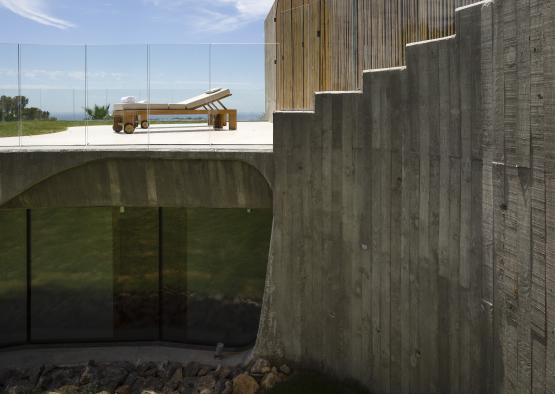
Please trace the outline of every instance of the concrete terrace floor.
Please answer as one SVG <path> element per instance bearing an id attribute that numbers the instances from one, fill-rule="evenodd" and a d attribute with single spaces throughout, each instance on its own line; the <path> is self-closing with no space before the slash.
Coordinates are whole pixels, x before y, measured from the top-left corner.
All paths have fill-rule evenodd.
<path id="1" fill-rule="evenodd" d="M 110 126 L 71 127 L 62 132 L 47 134 L 21 137 L 21 146 L 35 150 L 49 149 L 49 147 L 83 147 L 87 146 L 96 147 L 103 146 L 112 148 L 130 146 L 174 146 L 183 149 L 190 147 L 194 149 L 204 148 L 211 149 L 229 149 L 233 147 L 251 150 L 267 150 L 272 148 L 273 142 L 273 124 L 268 122 L 239 122 L 237 130 L 231 131 L 226 128 L 217 131 L 205 124 L 173 124 L 153 125 L 147 130 L 137 128 L 134 134 L 115 133 Z M 0 138 L 0 150 L 7 148 L 20 147 L 19 137 Z"/>

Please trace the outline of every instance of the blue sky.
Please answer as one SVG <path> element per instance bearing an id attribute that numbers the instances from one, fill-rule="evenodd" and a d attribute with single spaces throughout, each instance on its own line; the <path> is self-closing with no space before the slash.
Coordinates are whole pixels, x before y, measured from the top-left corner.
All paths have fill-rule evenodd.
<path id="1" fill-rule="evenodd" d="M 39 107 L 52 113 L 65 113 L 82 109 L 85 102 L 85 53 L 83 44 L 87 43 L 87 96 L 89 104 L 112 104 L 124 96 L 135 96 L 139 99 L 147 99 L 147 58 L 146 43 L 150 44 L 150 96 L 152 102 L 176 102 L 198 94 L 210 87 L 228 87 L 234 94 L 229 103 L 244 112 L 260 112 L 264 110 L 264 19 L 274 0 L 111 0 L 0 0 L 0 44 L 0 61 L 0 94 L 15 95 L 18 87 L 17 46 L 13 43 L 21 43 L 21 80 L 22 94 L 30 98 L 30 105 Z M 204 43 L 216 43 L 210 47 Z"/>
<path id="2" fill-rule="evenodd" d="M 264 42 L 263 21 L 274 0 L 25 0 L 0 0 L 0 42 L 12 42 L 54 44 L 167 43 L 231 42 Z"/>

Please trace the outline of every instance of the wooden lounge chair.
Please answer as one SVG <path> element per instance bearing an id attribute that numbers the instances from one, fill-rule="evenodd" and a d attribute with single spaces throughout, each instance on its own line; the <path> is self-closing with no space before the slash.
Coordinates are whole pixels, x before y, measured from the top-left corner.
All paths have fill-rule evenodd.
<path id="1" fill-rule="evenodd" d="M 213 126 L 217 129 L 221 129 L 229 123 L 229 130 L 237 130 L 237 110 L 225 108 L 227 107 L 220 101 L 232 95 L 229 89 L 213 89 L 193 98 L 174 104 L 123 103 L 113 105 L 113 130 L 118 133 L 123 131 L 127 134 L 132 134 L 139 125 L 144 129 L 149 128 L 149 115 L 208 115 L 208 124 Z"/>

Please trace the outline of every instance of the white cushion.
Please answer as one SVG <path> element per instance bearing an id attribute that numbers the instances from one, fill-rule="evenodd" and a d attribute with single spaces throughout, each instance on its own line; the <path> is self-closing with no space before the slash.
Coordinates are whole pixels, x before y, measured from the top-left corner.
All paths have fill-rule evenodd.
<path id="1" fill-rule="evenodd" d="M 187 109 L 195 109 L 202 106 L 225 98 L 231 96 L 231 93 L 229 89 L 219 89 L 213 93 L 205 93 L 187 100 L 176 103 L 183 106 Z"/>
<path id="2" fill-rule="evenodd" d="M 173 104 L 148 104 L 146 101 L 142 102 L 125 103 L 125 102 L 114 104 L 112 108 L 113 111 L 134 110 L 146 110 L 150 109 L 155 110 L 165 110 L 169 109 L 182 110 L 193 110 L 225 98 L 231 96 L 231 91 L 228 89 L 223 89 L 219 88 L 217 89 L 213 89 L 196 97 Z"/>

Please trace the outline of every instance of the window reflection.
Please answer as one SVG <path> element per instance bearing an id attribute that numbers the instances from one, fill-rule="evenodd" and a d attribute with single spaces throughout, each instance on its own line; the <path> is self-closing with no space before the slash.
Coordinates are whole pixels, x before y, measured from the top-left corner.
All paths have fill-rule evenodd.
<path id="1" fill-rule="evenodd" d="M 26 268 L 26 210 L 0 210 L 0 229 L 5 230 L 0 232 L 0 345 L 18 344 L 26 341 Z"/>
<path id="2" fill-rule="evenodd" d="M 271 211 L 259 210 L 225 209 L 190 209 L 188 216 L 188 264 L 187 275 L 188 307 L 187 322 L 188 342 L 201 344 L 222 342 L 228 346 L 244 346 L 254 342 L 257 332 L 263 294 L 271 228 Z"/>
<path id="3" fill-rule="evenodd" d="M 159 278 L 158 232 L 158 209 L 150 208 L 118 208 L 113 210 L 114 258 L 114 298 L 115 326 L 117 339 L 124 340 L 158 340 Z"/>
<path id="4" fill-rule="evenodd" d="M 62 209 L 34 209 L 31 214 L 31 341 L 38 342 L 111 339 L 113 335 L 113 316 L 112 305 L 113 283 L 112 224 L 111 210 L 106 208 L 64 208 Z"/>
<path id="5" fill-rule="evenodd" d="M 272 220 L 271 210 L 106 207 L 20 210 L 0 210 L 0 228 L 7 229 L 0 240 L 0 347 L 27 341 L 27 324 L 30 328 L 30 338 L 33 343 L 115 341 L 166 341 L 209 346 L 222 342 L 228 347 L 243 347 L 254 343 L 258 328 L 264 286 Z M 26 317 L 28 289 L 30 296 L 30 317 Z M 29 278 L 26 271 L 27 263 L 31 268 Z M 29 264 L 27 257 L 27 244 L 29 248 Z"/>
<path id="6" fill-rule="evenodd" d="M 165 341 L 187 342 L 187 283 L 188 257 L 187 253 L 188 247 L 188 210 L 180 208 L 166 208 L 161 211 L 162 237 L 162 270 L 163 274 L 162 283 L 162 335 Z"/>

